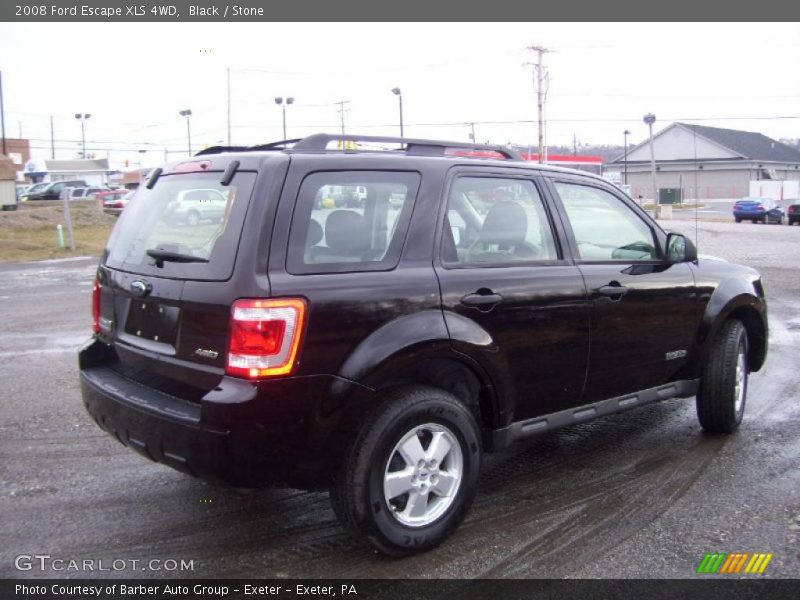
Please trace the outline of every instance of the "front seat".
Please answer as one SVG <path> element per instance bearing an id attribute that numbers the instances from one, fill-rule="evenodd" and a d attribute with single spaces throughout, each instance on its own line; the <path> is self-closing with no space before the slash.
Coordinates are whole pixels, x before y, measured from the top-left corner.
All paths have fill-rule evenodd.
<path id="1" fill-rule="evenodd" d="M 528 225 L 525 211 L 520 204 L 514 201 L 501 201 L 494 205 L 489 211 L 482 225 L 478 238 L 469 251 L 469 260 L 480 262 L 500 262 L 512 260 L 535 260 L 539 254 L 538 249 L 526 241 Z"/>
<path id="2" fill-rule="evenodd" d="M 366 253 L 370 248 L 370 235 L 367 221 L 364 216 L 353 210 L 336 210 L 329 214 L 325 223 L 325 242 L 327 247 L 314 247 L 314 262 L 326 263 L 345 262 L 362 262 Z"/>

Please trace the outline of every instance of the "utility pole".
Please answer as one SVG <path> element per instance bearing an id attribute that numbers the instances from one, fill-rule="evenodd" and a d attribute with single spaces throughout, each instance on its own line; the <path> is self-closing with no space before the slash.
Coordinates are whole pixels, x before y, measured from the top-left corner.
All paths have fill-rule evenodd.
<path id="1" fill-rule="evenodd" d="M 3 95 L 2 82 L 2 73 L 0 70 L 0 134 L 2 137 L 2 154 L 5 155 L 7 154 L 6 141 L 5 127 L 4 112 Z"/>
<path id="2" fill-rule="evenodd" d="M 477 143 L 475 132 L 475 124 L 476 123 L 472 122 L 467 124 L 470 125 L 471 129 L 470 138 L 473 144 Z"/>
<path id="3" fill-rule="evenodd" d="M 52 115 L 50 115 L 50 123 L 51 145 L 51 159 L 55 160 L 55 156 L 54 133 L 54 119 Z"/>
<path id="4" fill-rule="evenodd" d="M 625 129 L 623 133 L 624 137 L 624 184 L 626 185 L 628 184 L 627 165 L 628 147 L 627 138 L 631 133 L 629 130 Z"/>
<path id="5" fill-rule="evenodd" d="M 230 68 L 226 68 L 227 74 L 227 142 L 228 146 L 231 146 L 231 72 Z"/>
<path id="6" fill-rule="evenodd" d="M 536 63 L 532 63 L 535 74 L 535 83 L 537 95 L 538 123 L 538 141 L 539 163 L 543 163 L 545 155 L 544 140 L 544 107 L 546 90 L 545 89 L 545 83 L 549 81 L 549 75 L 543 63 L 543 55 L 551 51 L 540 45 L 528 46 L 528 50 L 538 53 L 538 59 Z"/>
<path id="7" fill-rule="evenodd" d="M 573 137 L 573 156 L 577 156 L 577 142 L 576 135 L 574 132 Z"/>
<path id="8" fill-rule="evenodd" d="M 349 99 L 333 103 L 339 106 L 338 110 L 340 115 L 341 129 L 342 140 L 341 144 L 342 146 L 342 150 L 346 150 L 346 146 L 344 138 L 345 134 L 345 112 L 350 109 L 344 106 L 350 103 Z"/>

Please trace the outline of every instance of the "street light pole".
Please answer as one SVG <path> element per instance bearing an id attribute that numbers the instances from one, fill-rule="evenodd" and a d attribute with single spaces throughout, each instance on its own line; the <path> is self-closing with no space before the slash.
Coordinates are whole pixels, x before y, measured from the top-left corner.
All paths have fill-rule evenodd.
<path id="1" fill-rule="evenodd" d="M 627 140 L 628 135 L 630 135 L 630 131 L 626 129 L 624 132 L 624 185 L 628 186 L 627 171 L 627 151 L 628 147 Z"/>
<path id="2" fill-rule="evenodd" d="M 654 205 L 658 205 L 658 193 L 656 181 L 656 173 L 653 138 L 653 124 L 656 120 L 656 116 L 651 113 L 647 113 L 643 118 L 644 123 L 648 125 L 649 131 L 649 138 L 651 161 L 651 170 L 654 199 Z"/>
<path id="3" fill-rule="evenodd" d="M 282 113 L 283 135 L 283 140 L 287 140 L 286 113 L 286 109 L 287 105 L 291 105 L 294 101 L 294 97 L 287 97 L 284 104 L 284 97 L 276 97 L 274 102 L 282 107 Z"/>
<path id="4" fill-rule="evenodd" d="M 396 87 L 392 89 L 392 93 L 398 96 L 399 104 L 399 116 L 400 134 L 400 138 L 403 139 L 404 137 L 403 109 L 403 98 L 402 93 L 400 88 Z"/>
<path id="5" fill-rule="evenodd" d="M 190 157 L 192 155 L 191 144 L 190 118 L 192 114 L 191 109 L 187 109 L 179 111 L 179 115 L 180 115 L 186 118 L 187 129 L 187 133 L 188 151 Z"/>
<path id="6" fill-rule="evenodd" d="M 85 121 L 91 117 L 91 114 L 81 113 L 76 113 L 75 118 L 81 122 L 82 144 L 82 158 L 85 160 L 87 157 L 86 151 L 85 132 Z"/>
<path id="7" fill-rule="evenodd" d="M 2 72 L 0 72 L 0 135 L 2 138 L 2 154 L 5 155 L 7 154 L 7 150 L 5 128 L 5 124 L 4 105 L 3 101 L 2 78 Z"/>

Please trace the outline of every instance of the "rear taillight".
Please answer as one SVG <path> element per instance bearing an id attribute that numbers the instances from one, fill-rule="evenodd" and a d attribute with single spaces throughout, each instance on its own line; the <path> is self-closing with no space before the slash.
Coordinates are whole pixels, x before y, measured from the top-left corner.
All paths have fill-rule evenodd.
<path id="1" fill-rule="evenodd" d="M 97 279 L 95 279 L 93 284 L 92 297 L 92 309 L 93 329 L 94 333 L 100 333 L 100 285 Z"/>
<path id="2" fill-rule="evenodd" d="M 754 209 L 760 211 L 764 210 L 764 208 L 762 204 L 756 204 L 754 207 Z"/>
<path id="3" fill-rule="evenodd" d="M 302 335 L 306 309 L 306 301 L 298 298 L 282 299 L 252 299 L 238 300 L 233 304 L 232 311 L 226 372 L 231 375 L 253 379 L 265 377 L 284 375 L 291 373 L 295 363 Z"/>

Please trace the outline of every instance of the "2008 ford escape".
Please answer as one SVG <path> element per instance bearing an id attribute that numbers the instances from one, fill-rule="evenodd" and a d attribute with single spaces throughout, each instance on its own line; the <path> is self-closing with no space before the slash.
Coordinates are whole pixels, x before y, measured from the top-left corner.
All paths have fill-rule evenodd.
<path id="1" fill-rule="evenodd" d="M 93 297 L 94 337 L 80 352 L 81 385 L 85 407 L 101 427 L 138 453 L 193 475 L 242 487 L 278 481 L 302 488 L 329 488 L 335 510 L 345 526 L 395 556 L 431 548 L 449 536 L 464 518 L 475 493 L 482 455 L 530 436 L 667 398 L 695 396 L 700 423 L 709 431 L 732 432 L 743 418 L 749 373 L 763 367 L 767 350 L 766 304 L 758 272 L 722 261 L 700 258 L 688 238 L 666 232 L 632 201 L 604 180 L 585 173 L 526 163 L 508 149 L 419 140 L 346 136 L 343 140 L 360 144 L 356 152 L 328 149 L 343 136 L 316 135 L 300 140 L 250 148 L 211 148 L 190 159 L 155 170 L 119 219 L 98 267 Z M 195 216 L 175 220 L 190 195 Z M 196 210 L 206 200 L 215 210 Z"/>

